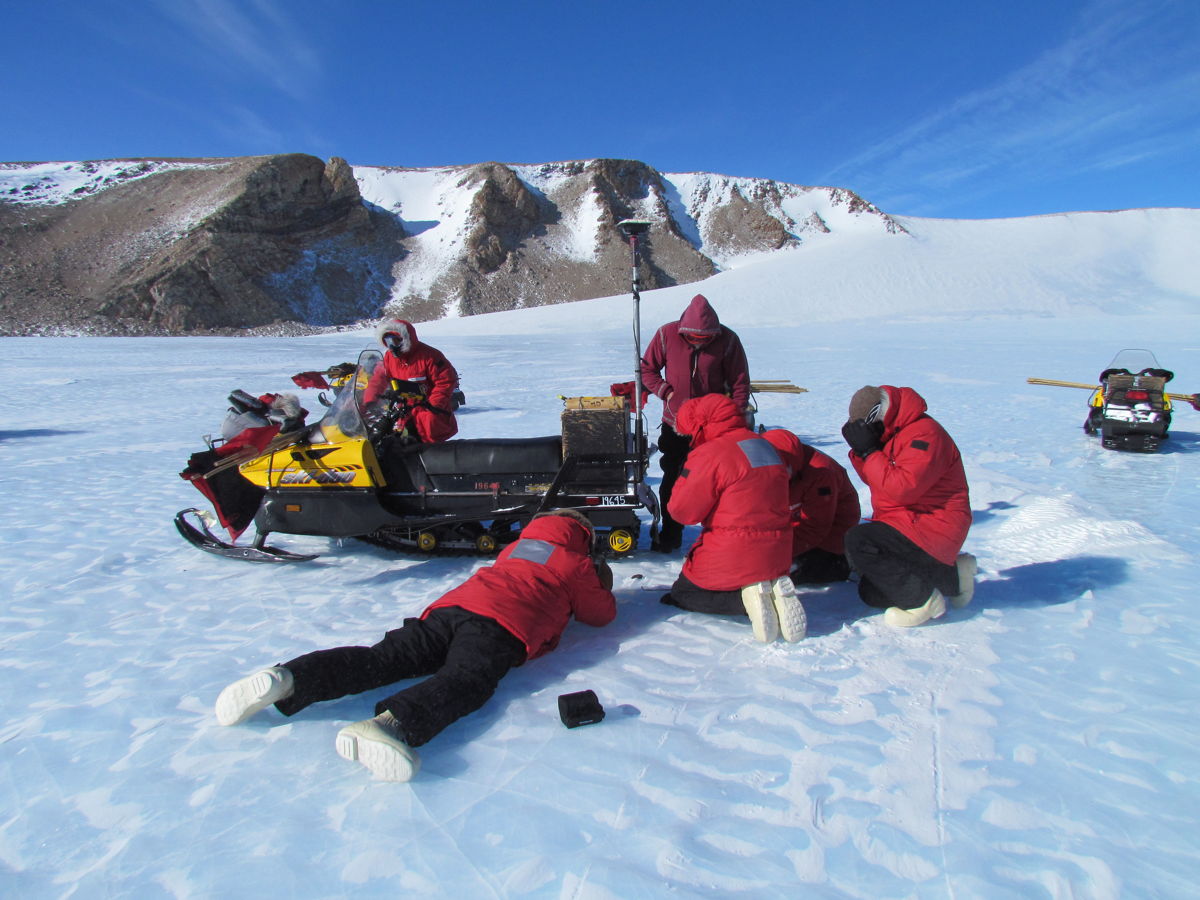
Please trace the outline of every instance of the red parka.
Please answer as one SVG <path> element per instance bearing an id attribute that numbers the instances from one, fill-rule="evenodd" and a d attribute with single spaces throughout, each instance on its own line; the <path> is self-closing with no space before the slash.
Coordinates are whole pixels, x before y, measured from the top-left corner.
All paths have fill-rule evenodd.
<path id="1" fill-rule="evenodd" d="M 702 524 L 702 533 L 687 555 L 682 573 L 697 586 L 710 590 L 732 590 L 786 574 L 791 566 L 792 546 L 788 501 L 788 471 L 775 448 L 746 426 L 742 412 L 732 399 L 714 393 L 684 403 L 676 424 L 681 433 L 692 436 L 692 449 L 668 503 L 670 515 L 683 524 Z"/>
<path id="2" fill-rule="evenodd" d="M 849 458 L 856 471 L 870 489 L 873 509 L 871 519 L 892 526 L 936 559 L 952 566 L 966 538 L 972 519 L 967 482 L 959 450 L 951 437 L 938 422 L 926 414 L 927 405 L 923 398 L 912 388 L 882 385 L 889 398 L 882 437 L 882 450 L 871 454 L 864 460 L 852 451 Z"/>
<path id="3" fill-rule="evenodd" d="M 858 493 L 844 467 L 823 452 L 801 442 L 796 435 L 785 429 L 770 429 L 762 437 L 774 445 L 790 471 L 789 489 L 792 535 L 792 556 L 796 557 L 815 548 L 838 554 L 844 554 L 844 537 L 847 530 L 859 522 L 861 514 Z"/>
<path id="4" fill-rule="evenodd" d="M 678 412 L 687 400 L 709 394 L 729 394 L 740 412 L 749 407 L 750 383 L 746 354 L 737 334 L 720 323 L 716 313 L 704 296 L 698 294 L 692 300 L 680 319 L 660 327 L 650 342 L 639 366 L 643 387 L 663 401 L 663 422 L 674 427 Z M 681 336 L 681 331 L 711 337 L 710 341 L 702 347 L 695 347 Z"/>
<path id="5" fill-rule="evenodd" d="M 423 617 L 437 607 L 454 606 L 493 619 L 525 644 L 528 660 L 555 649 L 571 616 L 588 625 L 599 627 L 610 623 L 616 615 L 615 596 L 601 584 L 589 555 L 590 536 L 584 525 L 565 516 L 537 517 L 522 529 L 520 538 L 506 547 L 493 565 L 478 570 L 463 584 L 447 593 L 425 610 Z"/>
<path id="6" fill-rule="evenodd" d="M 419 341 L 411 322 L 396 319 L 383 321 L 376 330 L 381 342 L 384 334 L 394 332 L 407 333 L 407 349 L 400 354 L 388 349 L 372 375 L 364 392 L 363 403 L 370 404 L 389 388 L 389 380 L 410 381 L 419 385 L 428 405 L 415 408 L 410 417 L 397 423 L 397 430 L 402 429 L 411 419 L 421 443 L 432 443 L 444 441 L 457 434 L 458 426 L 453 411 L 452 395 L 460 382 L 456 370 L 439 350 Z"/>

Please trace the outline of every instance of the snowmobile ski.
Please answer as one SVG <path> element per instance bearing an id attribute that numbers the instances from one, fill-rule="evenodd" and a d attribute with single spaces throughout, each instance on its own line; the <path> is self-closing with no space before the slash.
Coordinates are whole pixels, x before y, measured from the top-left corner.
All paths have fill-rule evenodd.
<path id="1" fill-rule="evenodd" d="M 178 531 L 187 541 L 200 549 L 213 554 L 239 560 L 281 563 L 307 561 L 317 558 L 317 554 L 302 554 L 264 545 L 238 546 L 224 542 L 211 533 L 205 519 L 205 512 L 197 508 L 188 508 L 177 513 L 174 520 Z M 199 528 L 187 519 L 189 514 L 193 514 L 200 523 Z"/>

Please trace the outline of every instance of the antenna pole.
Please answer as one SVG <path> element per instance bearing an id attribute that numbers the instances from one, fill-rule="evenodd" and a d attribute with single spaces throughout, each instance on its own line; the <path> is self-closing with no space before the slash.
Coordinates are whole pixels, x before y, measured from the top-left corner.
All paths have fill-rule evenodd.
<path id="1" fill-rule="evenodd" d="M 635 446 L 641 455 L 644 444 L 644 435 L 642 411 L 642 395 L 643 389 L 640 376 L 641 360 L 640 305 L 639 250 L 639 235 L 646 233 L 650 227 L 650 221 L 629 219 L 619 222 L 618 226 L 628 239 L 631 251 L 631 274 L 633 309 L 633 331 L 635 356 L 634 363 L 634 389 L 633 406 L 635 418 Z M 638 482 L 642 480 L 642 468 L 639 464 L 637 478 Z"/>

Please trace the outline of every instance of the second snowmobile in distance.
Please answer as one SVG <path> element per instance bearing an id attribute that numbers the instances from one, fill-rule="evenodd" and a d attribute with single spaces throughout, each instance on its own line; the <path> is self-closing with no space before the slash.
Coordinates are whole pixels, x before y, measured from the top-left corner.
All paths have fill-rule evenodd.
<path id="1" fill-rule="evenodd" d="M 1119 352 L 1100 374 L 1100 384 L 1091 397 L 1089 413 L 1083 427 L 1087 434 L 1100 434 L 1102 446 L 1111 449 L 1150 452 L 1158 450 L 1160 442 L 1167 437 L 1172 417 L 1170 396 L 1165 393 L 1165 385 L 1175 376 L 1172 372 L 1161 367 L 1152 352 L 1142 349 L 1127 349 Z"/>
<path id="2" fill-rule="evenodd" d="M 1164 386 L 1174 378 L 1174 373 L 1160 366 L 1153 353 L 1145 349 L 1126 349 L 1120 351 L 1100 374 L 1098 385 L 1036 378 L 1026 379 L 1029 383 L 1081 388 L 1092 390 L 1088 414 L 1082 427 L 1087 434 L 1099 434 L 1103 446 L 1110 449 L 1149 452 L 1157 451 L 1162 440 L 1167 439 L 1172 417 L 1172 399 L 1193 402 L 1194 395 L 1167 393 Z"/>

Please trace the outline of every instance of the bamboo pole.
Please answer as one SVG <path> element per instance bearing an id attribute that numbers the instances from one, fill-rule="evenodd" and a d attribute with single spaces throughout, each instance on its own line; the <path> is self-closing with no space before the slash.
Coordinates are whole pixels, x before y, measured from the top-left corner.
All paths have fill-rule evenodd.
<path id="1" fill-rule="evenodd" d="M 750 387 L 751 392 L 757 393 L 764 392 L 793 393 L 792 394 L 806 393 L 809 390 L 795 385 L 781 379 L 779 380 L 752 381 Z"/>
<path id="2" fill-rule="evenodd" d="M 1101 390 L 1099 385 L 1032 377 L 1028 377 L 1026 383 L 1053 386 L 1058 386 L 1091 390 L 1092 391 Z M 1164 395 L 1172 400 L 1186 402 L 1192 402 L 1194 395 L 1169 392 L 1164 392 Z"/>

